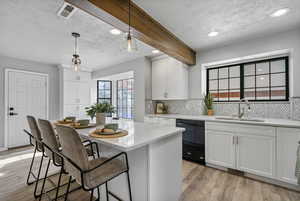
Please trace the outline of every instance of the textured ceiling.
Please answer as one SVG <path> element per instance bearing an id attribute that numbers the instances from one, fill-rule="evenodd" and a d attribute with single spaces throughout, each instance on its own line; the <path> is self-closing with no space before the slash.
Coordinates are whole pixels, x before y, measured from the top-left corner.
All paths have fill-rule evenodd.
<path id="1" fill-rule="evenodd" d="M 71 36 L 71 32 L 78 32 L 82 35 L 79 40 L 79 51 L 82 61 L 83 66 L 96 69 L 120 63 L 140 57 L 151 55 L 151 48 L 139 42 L 139 52 L 129 53 L 122 48 L 123 37 L 111 35 L 109 32 L 113 27 L 79 10 L 68 20 L 58 17 L 56 13 L 63 4 L 63 0 L 0 0 L 0 55 L 2 55 L 52 64 L 68 64 L 69 66 L 74 47 L 74 40 Z"/>
<path id="2" fill-rule="evenodd" d="M 164 26 L 191 47 L 198 50 L 227 44 L 235 41 L 239 41 L 286 30 L 295 27 L 300 26 L 300 0 L 132 0 L 141 7 Z M 288 7 L 292 10 L 287 15 L 277 18 L 272 18 L 268 16 L 276 10 L 284 7 Z M 219 36 L 210 38 L 206 35 L 213 30 L 220 32 Z"/>

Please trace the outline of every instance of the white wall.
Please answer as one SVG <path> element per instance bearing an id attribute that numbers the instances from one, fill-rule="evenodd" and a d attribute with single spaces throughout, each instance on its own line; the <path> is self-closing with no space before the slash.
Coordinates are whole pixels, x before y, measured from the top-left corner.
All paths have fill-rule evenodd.
<path id="1" fill-rule="evenodd" d="M 141 58 L 134 60 L 130 61 L 120 64 L 101 69 L 92 73 L 92 79 L 97 79 L 110 76 L 116 74 L 125 73 L 123 72 L 133 71 L 134 73 L 134 78 L 135 100 L 135 120 L 138 121 L 143 121 L 145 113 L 145 102 L 147 99 L 151 99 L 151 62 L 146 58 Z"/>
<path id="2" fill-rule="evenodd" d="M 293 80 L 292 87 L 293 85 L 293 97 L 300 97 L 300 81 L 299 77 L 300 73 L 300 29 L 295 30 L 291 30 L 281 33 L 274 34 L 272 35 L 241 42 L 235 43 L 225 46 L 197 52 L 197 65 L 190 68 L 189 77 L 189 89 L 190 99 L 197 99 L 201 98 L 201 66 L 202 64 L 230 59 L 240 57 L 278 50 L 287 49 L 293 49 L 293 57 L 291 61 L 294 69 L 292 74 Z"/>
<path id="3" fill-rule="evenodd" d="M 5 111 L 4 104 L 5 74 L 5 69 L 8 68 L 20 70 L 32 71 L 33 72 L 44 73 L 49 75 L 49 119 L 57 119 L 59 116 L 59 77 L 58 68 L 55 66 L 24 60 L 2 56 L 0 56 L 0 147 L 4 146 L 4 125 Z"/>

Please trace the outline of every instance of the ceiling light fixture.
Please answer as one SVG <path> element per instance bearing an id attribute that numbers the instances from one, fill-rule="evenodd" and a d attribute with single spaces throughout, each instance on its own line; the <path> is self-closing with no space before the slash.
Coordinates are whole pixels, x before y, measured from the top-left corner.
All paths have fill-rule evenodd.
<path id="1" fill-rule="evenodd" d="M 220 33 L 216 31 L 213 31 L 209 33 L 208 36 L 210 37 L 214 37 L 218 35 Z"/>
<path id="2" fill-rule="evenodd" d="M 274 12 L 269 16 L 273 17 L 279 17 L 284 15 L 288 13 L 290 10 L 289 8 L 284 8 L 280 9 Z"/>
<path id="3" fill-rule="evenodd" d="M 80 70 L 81 61 L 79 57 L 78 50 L 78 48 L 77 41 L 80 36 L 80 34 L 78 33 L 73 32 L 72 35 L 75 39 L 75 44 L 74 53 L 72 59 L 72 63 L 74 71 L 76 71 L 76 72 Z"/>
<path id="4" fill-rule="evenodd" d="M 152 50 L 152 53 L 155 54 L 157 54 L 161 52 L 158 50 Z"/>
<path id="5" fill-rule="evenodd" d="M 137 51 L 137 45 L 136 40 L 133 36 L 132 38 L 131 31 L 131 0 L 129 0 L 128 3 L 128 7 L 129 11 L 128 16 L 128 32 L 126 40 L 127 42 L 127 50 L 128 52 Z"/>
<path id="6" fill-rule="evenodd" d="M 114 29 L 110 30 L 110 33 L 113 35 L 120 35 L 121 33 L 121 31 L 117 29 Z"/>

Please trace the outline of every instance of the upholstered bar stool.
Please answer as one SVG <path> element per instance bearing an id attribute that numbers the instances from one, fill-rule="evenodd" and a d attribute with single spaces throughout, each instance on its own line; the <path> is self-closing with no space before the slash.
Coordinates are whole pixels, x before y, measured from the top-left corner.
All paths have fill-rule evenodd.
<path id="1" fill-rule="evenodd" d="M 47 180 L 48 172 L 51 161 L 52 161 L 54 165 L 61 168 L 59 175 L 57 187 L 56 191 L 56 195 L 54 200 L 57 200 L 61 181 L 62 174 L 65 173 L 64 168 L 63 160 L 61 156 L 57 154 L 57 153 L 61 151 L 61 149 L 59 139 L 53 127 L 51 122 L 47 120 L 39 119 L 38 122 L 42 136 L 43 140 L 44 150 L 45 155 L 50 158 L 49 159 L 45 174 L 43 181 L 42 190 L 42 192 L 44 192 L 44 188 L 46 180 Z M 94 144 L 98 153 L 100 151 L 99 150 L 96 143 L 94 143 L 88 140 L 81 141 L 81 143 L 84 143 L 85 148 L 88 152 L 88 156 L 93 156 L 93 158 L 95 158 L 93 149 L 91 148 L 86 148 L 87 147 L 92 147 Z M 41 200 L 42 195 L 39 199 Z M 99 153 L 96 154 L 99 156 Z"/>
<path id="2" fill-rule="evenodd" d="M 57 126 L 57 132 L 59 136 L 62 148 L 61 154 L 64 159 L 64 162 L 66 170 L 70 175 L 65 201 L 67 201 L 70 184 L 72 177 L 74 177 L 78 183 L 82 186 L 83 190 L 91 192 L 90 200 L 92 200 L 94 191 L 96 189 L 98 193 L 98 200 L 100 200 L 100 191 L 99 187 L 105 183 L 106 189 L 106 196 L 108 201 L 110 193 L 107 188 L 107 182 L 120 175 L 126 172 L 127 176 L 128 187 L 130 200 L 132 201 L 131 188 L 130 186 L 129 171 L 127 154 L 123 152 L 114 156 L 110 158 L 102 157 L 95 159 L 89 160 L 87 153 L 82 144 L 79 135 L 76 130 L 70 127 L 64 126 Z M 117 198 L 121 201 L 123 199 Z"/>
<path id="3" fill-rule="evenodd" d="M 49 167 L 51 162 L 52 161 L 55 166 L 61 167 L 60 174 L 59 172 L 59 177 L 57 187 L 55 198 L 55 200 L 57 200 L 60 186 L 61 178 L 64 171 L 63 166 L 63 161 L 61 157 L 55 153 L 60 151 L 60 145 L 58 139 L 54 130 L 51 123 L 49 121 L 40 119 L 38 121 L 41 132 L 43 138 L 44 152 L 47 157 L 49 157 L 49 159 L 46 170 L 45 175 L 43 179 L 42 190 L 41 189 L 42 195 L 41 193 L 40 199 L 40 201 L 44 192 L 44 188 L 45 184 L 48 174 Z"/>
<path id="4" fill-rule="evenodd" d="M 37 193 L 37 189 L 38 183 L 40 179 L 40 175 L 43 162 L 43 157 L 42 157 L 39 165 L 37 177 L 32 170 L 36 154 L 36 152 L 43 152 L 43 148 L 42 141 L 41 133 L 36 120 L 33 116 L 27 116 L 27 120 L 29 125 L 30 131 L 32 133 L 30 133 L 33 138 L 33 142 L 32 143 L 34 146 L 35 147 L 33 157 L 31 162 L 29 171 L 27 179 L 27 184 L 29 185 L 34 183 L 35 182 L 34 196 L 36 197 L 40 196 Z M 29 182 L 30 178 L 30 176 L 33 176 L 35 180 L 33 182 Z"/>

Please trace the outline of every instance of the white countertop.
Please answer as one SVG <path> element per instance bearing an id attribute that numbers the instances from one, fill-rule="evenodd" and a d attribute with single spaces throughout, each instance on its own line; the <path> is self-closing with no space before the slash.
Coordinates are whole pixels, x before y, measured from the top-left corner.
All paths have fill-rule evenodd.
<path id="1" fill-rule="evenodd" d="M 122 151 L 128 151 L 136 149 L 152 143 L 161 139 L 177 134 L 181 134 L 184 130 L 183 128 L 179 128 L 161 125 L 153 125 L 155 124 L 137 122 L 126 120 L 120 120 L 118 121 L 108 121 L 109 123 L 113 122 L 114 123 L 118 123 L 120 129 L 128 130 L 128 135 L 123 137 L 117 138 L 108 139 L 94 138 L 88 137 L 92 140 L 113 147 Z M 94 128 L 90 128 L 86 129 L 77 129 L 77 131 L 80 135 L 87 136 L 96 129 Z"/>
<path id="2" fill-rule="evenodd" d="M 261 122 L 246 121 L 232 120 L 228 120 L 218 119 L 215 117 L 220 117 L 222 116 L 217 116 L 197 115 L 190 115 L 172 114 L 148 114 L 150 115 L 146 115 L 146 117 L 158 117 L 162 118 L 179 119 L 201 120 L 205 121 L 214 122 L 233 123 L 243 124 L 256 125 L 272 126 L 277 127 L 285 127 L 296 128 L 300 128 L 300 121 L 284 119 L 274 119 L 258 118 L 256 119 L 261 119 L 265 121 Z"/>

